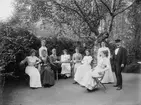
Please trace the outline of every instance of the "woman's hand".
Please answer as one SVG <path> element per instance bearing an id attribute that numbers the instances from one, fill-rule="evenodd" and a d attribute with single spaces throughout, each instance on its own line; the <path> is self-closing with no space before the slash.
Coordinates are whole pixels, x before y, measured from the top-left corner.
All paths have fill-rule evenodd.
<path id="1" fill-rule="evenodd" d="M 61 63 L 61 61 L 55 61 L 55 63 Z"/>
<path id="2" fill-rule="evenodd" d="M 23 65 L 24 63 L 24 61 L 22 61 L 21 60 L 20 65 Z"/>

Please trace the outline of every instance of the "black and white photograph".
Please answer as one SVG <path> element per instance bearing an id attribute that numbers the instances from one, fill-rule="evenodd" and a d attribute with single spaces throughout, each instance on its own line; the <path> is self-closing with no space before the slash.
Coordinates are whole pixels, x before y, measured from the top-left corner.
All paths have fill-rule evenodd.
<path id="1" fill-rule="evenodd" d="M 141 0 L 0 0 L 0 105 L 141 105 Z"/>

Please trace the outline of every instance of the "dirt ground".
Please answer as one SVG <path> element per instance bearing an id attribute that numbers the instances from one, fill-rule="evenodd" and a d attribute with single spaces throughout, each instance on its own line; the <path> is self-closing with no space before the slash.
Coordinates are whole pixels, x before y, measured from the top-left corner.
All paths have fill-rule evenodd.
<path id="1" fill-rule="evenodd" d="M 65 80 L 61 79 L 58 81 L 56 81 L 56 83 L 53 87 L 49 88 L 42 88 L 34 90 L 30 89 L 26 83 L 22 81 L 21 82 L 17 81 L 14 81 L 6 85 L 5 90 L 3 94 L 3 105 L 141 105 L 141 74 L 124 74 L 123 72 L 123 88 L 121 91 L 117 91 L 115 87 L 113 87 L 113 84 L 106 84 L 107 89 L 105 94 L 102 88 L 101 90 L 101 88 L 93 92 L 87 92 L 87 90 L 77 85 L 71 84 L 73 83 L 73 79 L 67 79 Z"/>

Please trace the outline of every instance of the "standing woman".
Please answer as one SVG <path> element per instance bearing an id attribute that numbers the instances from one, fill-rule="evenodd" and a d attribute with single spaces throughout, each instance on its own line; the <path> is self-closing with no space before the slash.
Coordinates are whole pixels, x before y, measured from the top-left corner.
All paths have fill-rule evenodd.
<path id="1" fill-rule="evenodd" d="M 106 47 L 105 42 L 101 42 L 101 46 L 98 50 L 98 53 L 97 58 L 99 62 L 102 57 L 101 56 L 101 52 L 107 50 L 108 52 L 108 58 L 110 59 L 111 58 L 111 54 L 109 49 L 110 48 Z"/>
<path id="2" fill-rule="evenodd" d="M 77 69 L 81 64 L 82 59 L 82 55 L 79 53 L 79 49 L 78 46 L 75 50 L 75 53 L 73 55 L 72 60 L 74 64 L 74 71 L 73 71 L 75 75 Z"/>
<path id="3" fill-rule="evenodd" d="M 42 59 L 41 68 L 41 72 L 40 70 L 41 76 L 41 82 L 44 87 L 49 87 L 54 85 L 55 84 L 54 75 L 53 71 L 50 66 L 50 60 L 46 52 L 46 50 L 42 50 L 42 56 L 41 61 Z"/>
<path id="4" fill-rule="evenodd" d="M 91 71 L 91 66 L 92 56 L 90 56 L 90 54 L 89 50 L 87 50 L 85 51 L 86 55 L 85 57 L 84 55 L 84 57 L 81 63 L 82 63 L 82 65 L 78 67 L 76 72 L 75 74 L 74 81 L 75 79 L 74 85 L 76 83 L 80 83 L 87 72 Z"/>
<path id="5" fill-rule="evenodd" d="M 22 62 L 21 60 L 21 64 L 23 64 L 27 62 L 28 64 L 28 65 L 25 70 L 25 73 L 29 75 L 30 79 L 30 88 L 35 89 L 40 88 L 38 87 L 42 87 L 41 84 L 40 75 L 39 70 L 35 67 L 40 61 L 40 59 L 35 56 L 35 52 L 36 52 L 33 48 L 30 52 L 30 56 L 27 56 Z"/>
<path id="6" fill-rule="evenodd" d="M 101 54 L 103 54 L 100 52 L 107 51 L 108 53 L 107 57 L 108 59 L 109 69 L 106 71 L 102 81 L 102 83 L 113 83 L 114 82 L 114 78 L 111 66 L 110 57 L 111 59 L 111 54 L 109 48 L 105 46 L 105 42 L 102 42 L 101 44 L 101 48 L 99 48 L 98 53 L 98 58 L 97 56 L 98 60 L 98 65 L 99 63 L 99 62 L 102 58 Z"/>
<path id="7" fill-rule="evenodd" d="M 46 50 L 47 56 L 48 54 L 48 53 L 47 49 L 45 45 L 46 45 L 46 41 L 45 40 L 41 40 L 41 47 L 39 49 L 39 57 L 42 57 L 42 50 Z"/>
<path id="8" fill-rule="evenodd" d="M 61 60 L 62 66 L 61 64 L 62 69 L 61 73 L 64 77 L 65 79 L 71 76 L 71 72 L 70 59 L 70 55 L 68 54 L 66 49 L 64 50 L 63 51 L 63 55 L 61 55 Z"/>

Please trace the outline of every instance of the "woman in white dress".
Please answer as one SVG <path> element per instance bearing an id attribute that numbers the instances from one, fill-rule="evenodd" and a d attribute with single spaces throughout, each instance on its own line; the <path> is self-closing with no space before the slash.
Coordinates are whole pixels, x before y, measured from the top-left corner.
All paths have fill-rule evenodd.
<path id="1" fill-rule="evenodd" d="M 104 42 L 101 43 L 101 48 L 99 48 L 98 53 L 97 60 L 98 58 L 98 64 L 102 57 L 101 54 L 102 51 L 107 51 L 108 53 L 108 57 L 107 55 L 108 61 L 106 62 L 108 62 L 110 69 L 109 68 L 107 72 L 106 70 L 104 77 L 102 81 L 102 83 L 113 83 L 114 82 L 114 78 L 111 66 L 111 62 L 110 61 L 111 55 L 110 51 L 108 47 L 106 47 Z"/>
<path id="2" fill-rule="evenodd" d="M 62 70 L 61 73 L 65 79 L 71 76 L 71 72 L 70 59 L 71 58 L 69 54 L 67 54 L 67 50 L 65 50 L 67 49 L 63 50 L 63 53 L 65 54 L 61 55 L 61 61 L 62 65 L 61 63 Z"/>
<path id="3" fill-rule="evenodd" d="M 91 58 L 90 53 L 87 49 L 85 52 L 86 53 L 86 57 L 85 55 L 82 61 L 82 65 L 81 65 L 78 67 L 74 77 L 74 82 L 75 80 L 74 84 L 79 83 L 80 83 L 87 72 L 91 71 L 91 66 L 92 56 Z"/>
<path id="4" fill-rule="evenodd" d="M 82 55 L 79 53 L 79 49 L 77 48 L 76 47 L 75 52 L 73 55 L 72 60 L 74 64 L 73 67 L 74 65 L 73 69 L 74 67 L 74 71 L 73 71 L 75 75 L 77 69 L 81 64 L 82 59 Z"/>
<path id="5" fill-rule="evenodd" d="M 108 52 L 107 51 L 103 51 L 99 54 L 101 54 L 101 58 L 99 62 L 95 68 L 93 70 L 86 73 L 82 81 L 78 83 L 81 84 L 79 85 L 86 87 L 88 91 L 89 91 L 93 90 L 96 85 L 96 81 L 93 81 L 95 80 L 91 77 L 100 77 L 104 72 L 105 70 L 105 72 L 110 69 L 107 56 Z"/>
<path id="6" fill-rule="evenodd" d="M 27 56 L 22 62 L 21 60 L 21 64 L 23 64 L 27 62 L 28 64 L 28 65 L 25 70 L 25 73 L 29 75 L 30 79 L 30 83 L 28 84 L 30 84 L 30 88 L 35 89 L 40 88 L 38 87 L 42 87 L 41 84 L 40 75 L 39 70 L 35 67 L 40 61 L 40 59 L 35 56 L 35 52 L 36 52 L 33 48 L 30 52 L 30 56 Z"/>
<path id="7" fill-rule="evenodd" d="M 45 40 L 41 40 L 41 47 L 39 49 L 39 57 L 43 58 L 41 57 L 43 57 L 42 54 L 42 50 L 45 50 L 48 56 L 48 52 L 46 46 L 45 47 L 46 41 Z"/>

